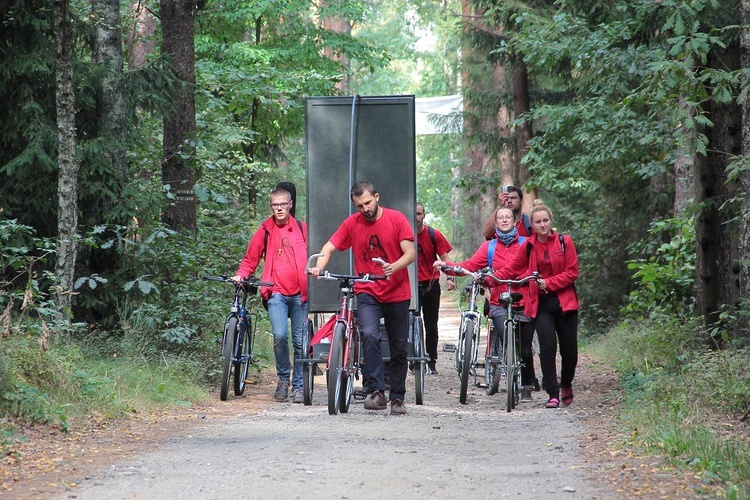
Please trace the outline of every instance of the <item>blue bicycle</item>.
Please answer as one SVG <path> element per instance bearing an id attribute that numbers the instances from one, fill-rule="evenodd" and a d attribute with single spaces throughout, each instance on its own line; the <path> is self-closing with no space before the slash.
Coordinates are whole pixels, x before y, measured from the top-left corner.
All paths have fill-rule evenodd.
<path id="1" fill-rule="evenodd" d="M 257 294 L 259 286 L 273 286 L 273 283 L 266 283 L 252 277 L 246 278 L 240 283 L 235 284 L 229 276 L 202 276 L 206 280 L 232 283 L 235 287 L 235 293 L 230 311 L 225 322 L 222 343 L 222 370 L 220 392 L 220 399 L 225 402 L 228 396 L 230 379 L 233 379 L 234 394 L 239 397 L 244 393 L 249 366 L 253 361 L 253 325 L 250 320 L 246 304 L 249 296 Z"/>

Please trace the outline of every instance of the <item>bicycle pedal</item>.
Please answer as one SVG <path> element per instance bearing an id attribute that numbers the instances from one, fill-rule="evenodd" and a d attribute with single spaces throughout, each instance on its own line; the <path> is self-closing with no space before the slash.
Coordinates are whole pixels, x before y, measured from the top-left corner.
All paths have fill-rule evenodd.
<path id="1" fill-rule="evenodd" d="M 366 396 L 365 391 L 361 389 L 356 389 L 358 390 L 354 390 L 353 395 L 354 399 L 357 400 L 365 400 Z"/>

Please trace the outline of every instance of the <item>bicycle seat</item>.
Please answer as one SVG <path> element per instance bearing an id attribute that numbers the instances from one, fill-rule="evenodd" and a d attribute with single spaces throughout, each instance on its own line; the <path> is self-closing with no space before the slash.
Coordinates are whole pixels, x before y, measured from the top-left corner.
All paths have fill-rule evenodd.
<path id="1" fill-rule="evenodd" d="M 504 292 L 500 297 L 499 301 L 507 307 L 511 305 L 520 301 L 523 297 L 521 293 L 515 292 L 510 293 Z"/>

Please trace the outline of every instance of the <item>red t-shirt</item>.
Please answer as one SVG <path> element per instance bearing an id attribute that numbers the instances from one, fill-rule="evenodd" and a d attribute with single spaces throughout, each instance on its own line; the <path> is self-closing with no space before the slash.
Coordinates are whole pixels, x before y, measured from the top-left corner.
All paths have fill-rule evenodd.
<path id="1" fill-rule="evenodd" d="M 389 263 L 396 262 L 403 254 L 400 245 L 401 241 L 414 241 L 412 226 L 401 212 L 383 207 L 383 213 L 376 222 L 370 222 L 360 213 L 353 214 L 346 219 L 331 237 L 330 241 L 338 251 L 343 251 L 352 248 L 356 273 L 361 274 L 367 273 L 375 275 L 383 275 L 382 266 L 370 259 L 380 258 Z M 411 299 L 411 286 L 409 280 L 408 268 L 404 268 L 392 274 L 388 280 L 378 280 L 371 283 L 356 283 L 355 288 L 356 293 L 366 292 L 372 295 L 381 303 L 394 303 Z"/>
<path id="2" fill-rule="evenodd" d="M 290 239 L 295 236 L 285 227 L 279 227 L 275 223 L 268 241 L 268 247 L 266 251 L 265 265 L 268 265 L 269 260 L 273 259 L 272 272 L 273 292 L 289 296 L 299 294 L 301 289 L 299 278 L 299 274 L 296 263 L 294 247 Z M 274 246 L 270 246 L 273 242 Z"/>
<path id="3" fill-rule="evenodd" d="M 440 231 L 433 229 L 435 238 L 435 243 L 434 247 L 430 237 L 428 226 L 424 224 L 422 232 L 417 234 L 417 243 L 418 281 L 425 281 L 438 280 L 441 272 L 433 267 L 433 263 L 442 255 L 451 251 L 452 247 L 445 237 Z"/>

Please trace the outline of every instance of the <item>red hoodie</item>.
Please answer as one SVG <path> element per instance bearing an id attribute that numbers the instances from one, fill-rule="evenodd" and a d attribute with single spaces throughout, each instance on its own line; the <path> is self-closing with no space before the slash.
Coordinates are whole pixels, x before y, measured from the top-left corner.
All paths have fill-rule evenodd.
<path id="1" fill-rule="evenodd" d="M 236 274 L 243 277 L 248 277 L 254 274 L 266 248 L 273 249 L 280 247 L 279 232 L 274 230 L 275 223 L 273 216 L 265 220 L 250 240 L 246 253 Z M 296 266 L 296 272 L 299 282 L 301 300 L 306 303 L 308 295 L 308 278 L 306 273 L 307 265 L 307 228 L 304 222 L 300 225 L 290 214 L 289 221 L 283 228 L 284 232 L 288 238 L 294 252 L 294 259 Z M 262 281 L 273 282 L 273 259 L 266 258 L 261 278 Z M 272 287 L 261 287 L 262 298 L 269 299 L 273 291 L 279 291 L 283 289 L 279 283 Z M 266 244 L 266 234 L 268 235 Z"/>

